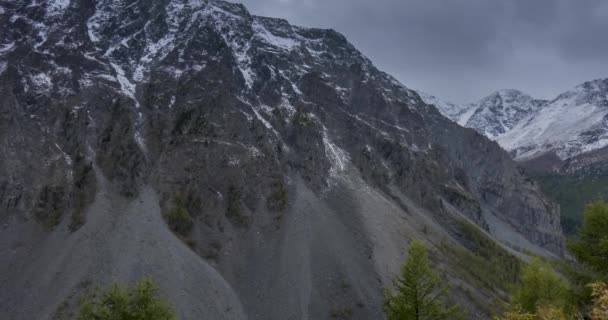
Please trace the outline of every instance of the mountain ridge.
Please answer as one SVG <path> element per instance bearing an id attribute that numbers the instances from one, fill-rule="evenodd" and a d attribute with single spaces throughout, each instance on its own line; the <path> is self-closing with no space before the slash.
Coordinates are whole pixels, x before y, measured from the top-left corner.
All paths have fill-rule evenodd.
<path id="1" fill-rule="evenodd" d="M 560 94 L 552 100 L 537 100 L 517 90 L 499 90 L 478 102 L 465 105 L 459 105 L 427 99 L 429 103 L 434 103 L 442 113 L 463 126 L 470 127 L 496 141 L 504 148 L 513 153 L 515 158 L 522 161 L 532 159 L 554 151 L 560 159 L 566 160 L 590 151 L 600 149 L 608 143 L 603 133 L 603 119 L 606 103 L 606 79 L 597 79 L 583 83 L 570 90 Z M 511 105 L 504 105 L 504 94 L 508 96 Z M 463 120 L 461 114 L 471 115 Z M 451 106 L 447 110 L 446 105 Z"/>
<path id="2" fill-rule="evenodd" d="M 608 144 L 608 136 L 606 132 L 608 115 L 608 79 L 595 79 L 578 85 L 549 101 L 539 101 L 531 108 L 525 108 L 526 102 L 519 109 L 532 111 L 522 113 L 520 117 L 507 117 L 509 126 L 505 127 L 502 117 L 503 111 L 486 109 L 490 115 L 474 123 L 463 122 L 461 114 L 472 114 L 478 104 L 463 106 L 449 104 L 446 110 L 446 102 L 426 99 L 427 102 L 433 104 L 445 115 L 464 126 L 470 127 L 494 140 L 511 154 L 517 160 L 524 170 L 538 181 L 546 194 L 560 204 L 563 228 L 569 234 L 573 234 L 582 221 L 582 213 L 586 204 L 595 200 L 608 198 L 608 191 L 605 186 L 608 182 L 608 155 L 606 151 Z M 496 135 L 497 130 L 488 133 L 487 128 L 505 129 L 502 134 Z M 527 102 L 536 101 L 528 96 Z"/>
<path id="3" fill-rule="evenodd" d="M 487 299 L 501 299 L 502 290 L 475 286 L 475 275 L 455 258 L 442 253 L 442 247 L 475 254 L 462 225 L 467 222 L 509 256 L 531 252 L 556 258 L 564 254 L 558 209 L 495 143 L 446 119 L 411 90 L 377 68 L 343 36 L 332 30 L 295 27 L 282 20 L 253 17 L 244 6 L 222 1 L 58 1 L 41 4 L 29 0 L 22 3 L 0 1 L 0 96 L 0 222 L 0 252 L 5 252 L 0 269 L 0 312 L 13 319 L 48 318 L 64 303 L 73 306 L 89 284 L 102 285 L 113 279 L 130 281 L 147 274 L 153 276 L 184 318 L 243 319 L 325 318 L 332 313 L 349 309 L 353 319 L 382 318 L 383 291 L 403 262 L 403 249 L 412 238 L 425 239 L 439 265 L 452 268 L 445 280 L 458 284 L 451 295 L 465 306 L 474 320 L 488 318 Z M 186 212 L 185 230 L 171 229 L 173 208 Z"/>

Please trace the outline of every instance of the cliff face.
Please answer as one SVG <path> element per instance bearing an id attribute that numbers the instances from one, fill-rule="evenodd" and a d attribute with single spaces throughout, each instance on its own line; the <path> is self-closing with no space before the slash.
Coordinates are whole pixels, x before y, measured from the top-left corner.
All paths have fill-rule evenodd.
<path id="1" fill-rule="evenodd" d="M 561 255 L 562 243 L 558 212 L 497 144 L 446 119 L 411 90 L 379 70 L 336 31 L 295 27 L 283 20 L 251 16 L 242 5 L 216 1 L 74 1 L 0 2 L 0 187 L 1 313 L 13 318 L 49 317 L 64 303 L 69 307 L 91 282 L 103 284 L 112 279 L 132 280 L 146 273 L 154 277 L 185 319 L 204 316 L 216 319 L 309 317 L 316 319 L 346 312 L 359 319 L 381 318 L 382 290 L 403 261 L 402 252 L 410 238 L 425 238 L 432 249 L 444 242 L 466 247 L 458 223 L 468 219 L 510 250 L 525 249 L 545 255 Z M 491 294 L 465 283 L 480 300 Z M 171 215 L 177 206 L 188 214 L 177 219 Z M 470 304 L 471 314 L 483 317 L 484 311 Z M 439 257 L 438 263 L 448 265 L 450 259 Z M 53 289 L 59 294 L 51 296 L 43 292 Z M 165 222 L 177 232 L 172 235 Z"/>

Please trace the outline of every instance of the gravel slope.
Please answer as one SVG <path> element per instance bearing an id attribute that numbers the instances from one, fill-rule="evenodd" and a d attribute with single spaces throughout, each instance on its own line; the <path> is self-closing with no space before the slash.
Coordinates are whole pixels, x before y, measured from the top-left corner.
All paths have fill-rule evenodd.
<path id="1" fill-rule="evenodd" d="M 31 232 L 36 226 L 32 224 L 1 231 L 0 241 L 3 260 L 9 255 L 8 263 L 3 262 L 1 270 L 0 311 L 4 319 L 49 319 L 66 297 L 77 295 L 83 284 L 89 282 L 104 287 L 113 281 L 132 282 L 144 276 L 150 276 L 160 287 L 164 296 L 174 303 L 181 319 L 246 319 L 240 301 L 228 283 L 211 267 L 170 232 L 161 217 L 156 194 L 151 188 L 144 188 L 138 198 L 128 201 L 114 194 L 104 186 L 98 194 L 88 213 L 90 218 L 86 225 L 75 233 L 56 232 L 45 237 L 41 236 L 29 243 L 16 244 L 22 239 L 20 232 Z M 14 259 L 11 255 L 18 255 L 22 259 Z M 7 279 L 7 275 L 19 275 Z"/>

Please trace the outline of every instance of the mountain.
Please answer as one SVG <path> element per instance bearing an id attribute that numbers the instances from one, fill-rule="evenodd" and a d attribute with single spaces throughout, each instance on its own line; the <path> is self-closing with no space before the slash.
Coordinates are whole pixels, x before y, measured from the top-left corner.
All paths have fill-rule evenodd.
<path id="1" fill-rule="evenodd" d="M 560 160 L 567 160 L 593 150 L 603 149 L 608 143 L 608 137 L 606 130 L 605 118 L 608 114 L 608 79 L 599 79 L 584 83 L 560 95 L 551 101 L 533 99 L 533 98 L 515 89 L 500 90 L 477 102 L 466 105 L 460 105 L 447 102 L 428 94 L 421 93 L 421 97 L 426 103 L 435 105 L 442 114 L 463 126 L 472 128 L 498 143 L 505 149 L 513 153 L 517 160 L 528 160 L 554 153 Z"/>
<path id="2" fill-rule="evenodd" d="M 536 112 L 542 108 L 547 101 L 537 100 L 517 90 L 511 89 L 505 90 L 500 90 L 483 99 L 474 105 L 475 110 L 465 124 L 465 126 L 472 128 L 485 135 L 493 140 L 510 131 L 525 118 Z"/>
<path id="3" fill-rule="evenodd" d="M 466 126 L 466 124 L 476 110 L 475 104 L 471 104 L 465 105 L 457 104 L 443 100 L 435 96 L 421 91 L 417 91 L 422 100 L 427 104 L 435 106 L 441 114 L 454 121 L 462 126 Z"/>
<path id="4" fill-rule="evenodd" d="M 513 89 L 504 89 L 495 92 L 477 102 L 464 105 L 460 105 L 447 102 L 428 94 L 421 93 L 422 99 L 429 104 L 435 105 L 442 114 L 463 126 L 472 128 L 491 139 L 495 140 L 504 134 L 510 131 L 524 119 L 534 114 L 545 105 L 547 101 L 534 99 L 528 95 Z"/>
<path id="5" fill-rule="evenodd" d="M 562 215 L 562 226 L 568 234 L 573 234 L 582 221 L 582 213 L 586 204 L 599 199 L 608 199 L 608 154 L 606 148 L 608 141 L 607 129 L 608 125 L 608 79 L 601 79 L 584 83 L 560 95 L 536 113 L 525 119 L 508 133 L 500 137 L 497 141 L 511 152 L 527 171 L 537 179 L 546 193 L 560 204 Z"/>
<path id="6" fill-rule="evenodd" d="M 555 153 L 561 160 L 566 160 L 590 151 L 600 149 L 608 145 L 608 117 L 608 79 L 586 82 L 571 90 L 561 94 L 556 98 L 536 112 L 523 119 L 509 132 L 498 139 L 499 143 L 506 149 L 514 152 L 516 158 L 522 160 L 535 158 L 548 153 Z"/>
<path id="7" fill-rule="evenodd" d="M 458 105 L 444 102 L 437 98 L 430 99 L 427 95 L 420 95 L 427 103 L 435 105 L 440 112 L 460 124 L 474 129 L 499 143 L 505 149 L 533 176 L 540 182 L 543 190 L 560 204 L 562 213 L 562 223 L 566 232 L 573 233 L 582 218 L 581 214 L 585 204 L 598 198 L 608 198 L 608 153 L 605 148 L 608 143 L 608 79 L 598 79 L 581 84 L 550 101 L 536 100 L 516 90 L 502 90 L 476 103 L 468 105 Z"/>
<path id="8" fill-rule="evenodd" d="M 0 280 L 0 314 L 7 319 L 69 318 L 77 308 L 81 296 L 113 281 L 131 282 L 145 275 L 154 279 L 183 319 L 247 319 L 324 318 L 347 315 L 352 319 L 381 319 L 383 292 L 404 260 L 403 251 L 411 239 L 424 239 L 435 265 L 445 271 L 444 280 L 452 284 L 451 297 L 467 309 L 471 319 L 488 319 L 492 307 L 487 301 L 504 299 L 504 291 L 517 277 L 518 257 L 529 252 L 552 257 L 562 256 L 562 237 L 557 209 L 503 149 L 483 136 L 448 120 L 420 96 L 377 68 L 336 31 L 293 26 L 284 20 L 251 15 L 243 5 L 219 1 L 183 0 L 47 0 L 0 1 Z"/>

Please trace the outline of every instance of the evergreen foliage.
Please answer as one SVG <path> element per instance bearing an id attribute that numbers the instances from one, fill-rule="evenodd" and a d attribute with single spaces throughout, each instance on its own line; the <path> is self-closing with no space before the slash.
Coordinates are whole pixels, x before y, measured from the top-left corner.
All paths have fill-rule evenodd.
<path id="1" fill-rule="evenodd" d="M 462 318 L 462 314 L 458 306 L 445 306 L 444 301 L 447 295 L 448 287 L 444 285 L 438 275 L 430 269 L 427 250 L 422 243 L 418 241 L 411 241 L 408 251 L 408 257 L 406 263 L 402 266 L 400 275 L 394 281 L 394 291 L 390 289 L 386 289 L 386 296 L 384 308 L 388 320 L 434 320 Z"/>
<path id="2" fill-rule="evenodd" d="M 608 275 L 608 203 L 603 201 L 598 201 L 585 206 L 583 225 L 579 229 L 576 238 L 568 242 L 568 247 L 572 253 L 576 257 L 579 262 L 583 263 L 602 275 Z"/>
<path id="3" fill-rule="evenodd" d="M 522 269 L 521 280 L 521 284 L 514 289 L 511 296 L 511 305 L 523 311 L 535 314 L 540 306 L 554 306 L 562 309 L 566 309 L 568 298 L 568 288 L 565 282 L 559 278 L 554 272 L 539 259 L 535 258 L 531 263 Z"/>

